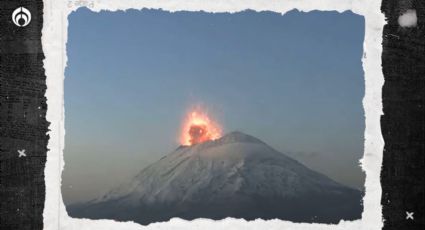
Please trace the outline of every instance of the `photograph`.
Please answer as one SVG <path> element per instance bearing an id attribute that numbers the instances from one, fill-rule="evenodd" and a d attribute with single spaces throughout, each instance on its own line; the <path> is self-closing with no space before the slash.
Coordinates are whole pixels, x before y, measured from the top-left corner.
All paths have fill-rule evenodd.
<path id="1" fill-rule="evenodd" d="M 230 218 L 250 220 L 262 219 L 267 220 L 276 219 L 302 223 L 318 223 L 337 224 L 342 220 L 348 221 L 362 219 L 365 176 L 360 164 L 364 149 L 365 115 L 362 102 L 365 94 L 365 81 L 362 63 L 365 22 L 363 17 L 352 12 L 302 12 L 295 10 L 282 14 L 269 11 L 243 11 L 235 13 L 208 13 L 201 11 L 170 12 L 153 9 L 93 12 L 86 8 L 80 8 L 69 15 L 68 39 L 66 43 L 67 59 L 65 72 L 64 95 L 65 146 L 61 190 L 68 214 L 73 218 L 105 219 L 120 221 L 132 221 L 145 225 L 177 218 L 188 220 L 201 218 L 215 220 Z"/>

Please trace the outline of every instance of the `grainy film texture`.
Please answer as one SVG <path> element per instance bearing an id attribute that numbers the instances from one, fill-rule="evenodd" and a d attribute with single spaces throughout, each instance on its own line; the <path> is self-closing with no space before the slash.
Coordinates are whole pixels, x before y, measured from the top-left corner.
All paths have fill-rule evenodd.
<path id="1" fill-rule="evenodd" d="M 0 229 L 19 229 L 37 230 L 43 228 L 43 212 L 45 196 L 44 169 L 46 158 L 48 135 L 47 137 L 48 125 L 45 116 L 47 107 L 45 95 L 46 85 L 46 78 L 43 67 L 43 61 L 44 57 L 41 44 L 41 31 L 43 23 L 43 2 L 39 1 L 0 1 L 0 8 L 0 142 Z M 31 19 L 28 25 L 22 26 L 29 17 L 22 18 L 17 14 L 16 25 L 12 19 L 13 12 L 20 7 L 23 7 L 29 11 Z"/>

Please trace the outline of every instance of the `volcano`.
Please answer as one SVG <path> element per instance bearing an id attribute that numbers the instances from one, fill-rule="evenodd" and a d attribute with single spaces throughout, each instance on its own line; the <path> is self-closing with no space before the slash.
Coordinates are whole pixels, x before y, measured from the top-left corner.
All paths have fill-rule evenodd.
<path id="1" fill-rule="evenodd" d="M 177 217 L 188 220 L 199 218 L 207 218 L 217 220 L 229 217 L 251 220 L 259 218 L 264 219 L 279 219 L 297 222 L 337 223 L 341 220 L 352 220 L 361 218 L 362 206 L 362 192 L 342 185 L 322 174 L 308 168 L 297 161 L 275 150 L 259 139 L 239 132 L 232 132 L 218 139 L 189 146 L 181 146 L 171 153 L 145 168 L 128 183 L 113 190 L 101 197 L 83 204 L 77 204 L 66 206 L 71 217 L 97 219 L 112 219 L 122 221 L 133 221 L 143 224 L 164 221 Z"/>

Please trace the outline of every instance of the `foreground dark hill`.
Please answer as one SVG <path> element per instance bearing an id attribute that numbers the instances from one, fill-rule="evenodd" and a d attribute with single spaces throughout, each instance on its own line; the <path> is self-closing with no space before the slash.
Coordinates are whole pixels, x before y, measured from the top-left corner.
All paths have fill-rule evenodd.
<path id="1" fill-rule="evenodd" d="M 341 219 L 347 220 L 360 219 L 362 210 L 362 192 L 344 186 L 317 172 L 313 171 L 296 161 L 273 149 L 263 142 L 251 136 L 238 132 L 233 132 L 217 140 L 191 146 L 182 146 L 144 169 L 128 184 L 110 192 L 102 197 L 84 204 L 71 205 L 67 207 L 70 216 L 83 218 L 100 219 L 130 220 L 144 224 L 168 220 L 174 217 L 178 217 L 189 220 L 199 218 L 222 219 L 228 217 L 242 218 L 252 220 L 257 218 L 268 219 L 276 218 L 298 222 L 338 223 Z"/>

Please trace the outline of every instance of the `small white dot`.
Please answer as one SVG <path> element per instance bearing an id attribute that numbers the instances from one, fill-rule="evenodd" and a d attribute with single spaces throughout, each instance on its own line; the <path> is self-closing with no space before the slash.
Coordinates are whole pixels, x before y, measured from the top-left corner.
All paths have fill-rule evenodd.
<path id="1" fill-rule="evenodd" d="M 415 27 L 417 24 L 417 19 L 416 10 L 412 9 L 410 9 L 406 11 L 401 15 L 399 16 L 398 21 L 399 25 L 402 27 Z"/>

